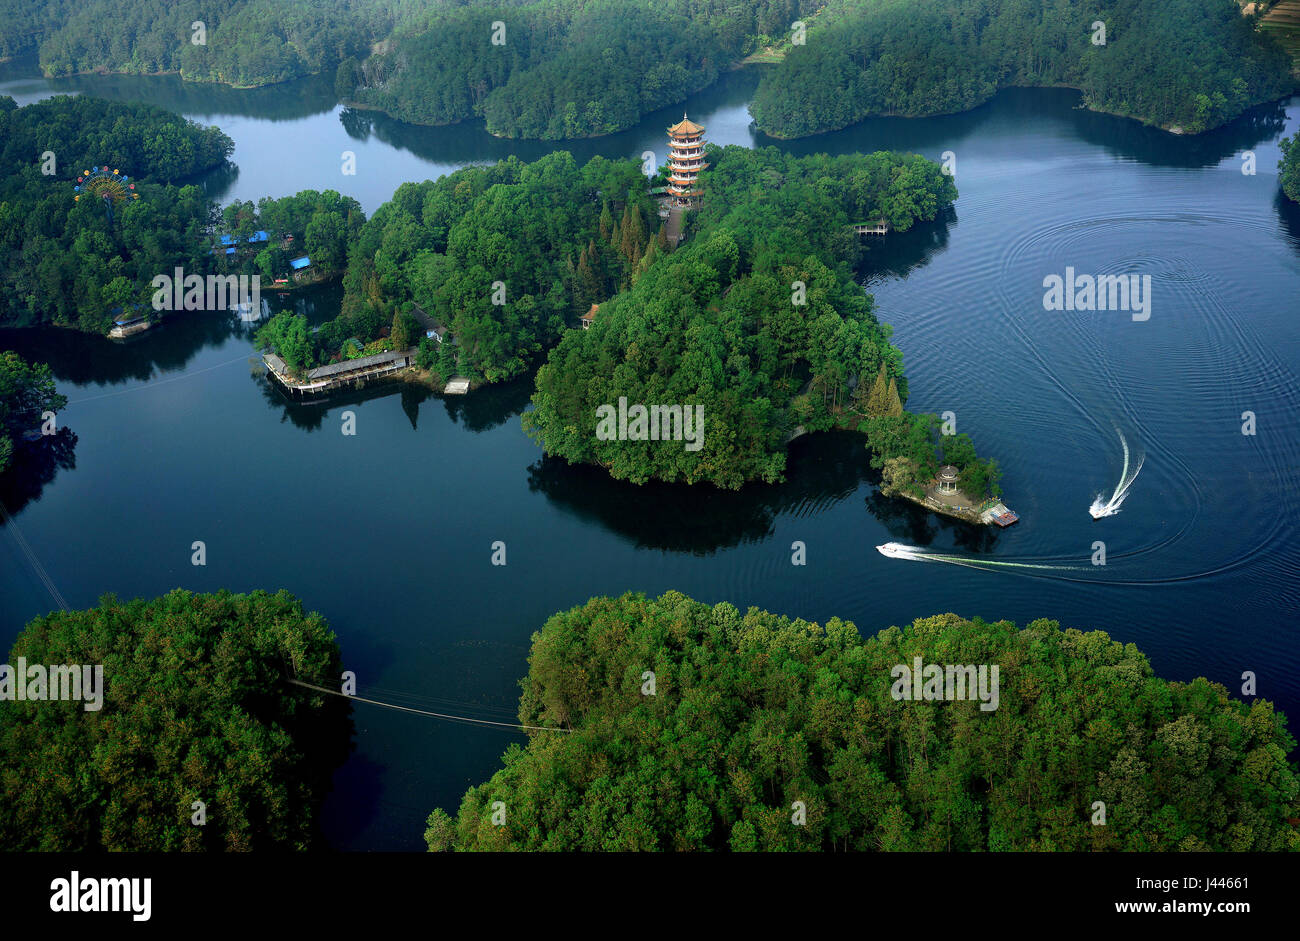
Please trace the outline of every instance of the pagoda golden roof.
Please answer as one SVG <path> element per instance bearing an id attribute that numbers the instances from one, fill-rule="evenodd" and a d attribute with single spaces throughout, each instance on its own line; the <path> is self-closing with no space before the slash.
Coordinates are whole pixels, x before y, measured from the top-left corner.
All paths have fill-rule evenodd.
<path id="1" fill-rule="evenodd" d="M 705 131 L 704 127 L 690 121 L 684 114 L 681 122 L 668 128 L 668 134 L 672 136 L 692 136 L 701 134 Z"/>

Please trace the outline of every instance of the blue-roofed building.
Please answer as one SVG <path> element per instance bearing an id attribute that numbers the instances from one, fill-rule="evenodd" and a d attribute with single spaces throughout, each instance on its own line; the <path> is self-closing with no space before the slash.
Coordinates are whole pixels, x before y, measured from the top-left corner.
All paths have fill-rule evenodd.
<path id="1" fill-rule="evenodd" d="M 233 256 L 236 252 L 236 247 L 230 247 L 225 250 L 225 254 L 228 256 Z"/>
<path id="2" fill-rule="evenodd" d="M 302 256 L 298 258 L 292 259 L 289 263 L 291 268 L 296 271 L 304 270 L 311 265 L 309 256 Z"/>
<path id="3" fill-rule="evenodd" d="M 267 242 L 269 239 L 269 234 L 265 231 L 259 230 L 251 235 L 247 240 L 250 243 L 254 243 Z"/>
<path id="4" fill-rule="evenodd" d="M 236 240 L 231 235 L 223 234 L 219 238 L 221 246 L 231 246 L 236 244 Z"/>

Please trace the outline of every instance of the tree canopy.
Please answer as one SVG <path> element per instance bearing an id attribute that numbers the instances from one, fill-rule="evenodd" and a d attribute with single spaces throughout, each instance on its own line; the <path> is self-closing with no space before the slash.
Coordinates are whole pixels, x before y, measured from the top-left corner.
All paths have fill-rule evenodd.
<path id="1" fill-rule="evenodd" d="M 350 338 L 375 339 L 400 314 L 417 308 L 449 333 L 444 343 L 424 339 L 420 364 L 444 376 L 463 375 L 477 382 L 495 382 L 523 374 L 535 356 L 553 344 L 571 320 L 627 282 L 648 246 L 652 213 L 643 176 L 636 161 L 595 157 L 580 169 L 569 152 L 556 152 L 527 165 L 512 157 L 490 167 L 468 167 L 435 181 L 402 184 L 350 242 L 341 317 L 323 326 L 316 337 L 319 358 L 333 359 Z"/>
<path id="2" fill-rule="evenodd" d="M 786 443 L 797 430 L 825 430 L 850 420 L 855 389 L 883 373 L 900 407 L 908 394 L 900 351 L 889 342 L 891 329 L 875 320 L 871 300 L 854 280 L 850 264 L 864 251 L 849 223 L 884 217 L 898 231 L 934 217 L 957 197 L 952 179 L 924 157 L 890 153 L 796 157 L 771 148 L 756 150 L 730 146 L 708 149 L 709 168 L 702 178 L 707 196 L 688 240 L 671 253 L 655 252 L 629 287 L 602 305 L 591 329 L 567 332 L 536 375 L 535 407 L 522 421 L 550 454 L 602 466 L 618 479 L 705 482 L 733 489 L 750 480 L 775 481 L 784 473 Z M 623 399 L 633 404 L 699 409 L 705 425 L 701 448 L 692 450 L 680 440 L 629 440 L 598 435 L 597 411 Z"/>
<path id="3" fill-rule="evenodd" d="M 16 439 L 41 427 L 41 414 L 48 410 L 56 412 L 67 404 L 67 398 L 56 391 L 54 377 L 45 363 L 27 363 L 14 351 L 2 351 L 0 355 L 0 474 L 8 468 L 13 457 Z"/>
<path id="4" fill-rule="evenodd" d="M 37 51 L 42 71 L 52 76 L 98 71 L 150 74 L 178 71 L 185 80 L 221 82 L 239 86 L 265 85 L 321 71 L 333 71 L 341 59 L 364 53 L 370 42 L 388 34 L 394 26 L 396 11 L 413 5 L 407 0 L 0 0 L 0 57 Z M 195 21 L 204 24 L 201 34 L 192 27 Z"/>
<path id="5" fill-rule="evenodd" d="M 207 233 L 214 220 L 214 206 L 197 185 L 181 183 L 187 178 L 226 163 L 234 143 L 216 128 L 206 128 L 157 107 L 80 97 L 60 96 L 17 108 L 12 98 L 0 97 L 0 157 L 5 168 L 0 179 L 0 274 L 0 324 L 50 323 L 103 333 L 110 326 L 114 312 L 149 307 L 152 278 L 182 265 L 187 274 L 203 274 L 215 269 Z M 74 200 L 75 179 L 90 167 L 106 165 L 130 178 L 141 198 L 123 200 L 113 207 L 111 219 L 98 199 Z"/>
<path id="6" fill-rule="evenodd" d="M 1284 193 L 1291 200 L 1300 202 L 1300 142 L 1300 134 L 1289 138 L 1281 138 L 1280 143 L 1283 155 L 1279 163 L 1279 182 Z"/>
<path id="7" fill-rule="evenodd" d="M 672 591 L 654 600 L 638 594 L 597 599 L 556 615 L 534 637 L 519 707 L 520 723 L 566 731 L 530 731 L 527 745 L 511 745 L 497 774 L 468 790 L 454 819 L 439 808 L 430 815 L 425 838 L 430 850 L 735 850 L 973 851 L 1190 850 L 1275 851 L 1300 849 L 1297 768 L 1286 759 L 1295 742 L 1269 701 L 1241 702 L 1204 677 L 1181 683 L 1156 677 L 1144 654 L 1098 630 L 1084 632 L 1039 619 L 1022 628 L 942 613 L 864 639 L 852 623 L 833 618 L 823 625 L 721 603 L 710 607 Z M 978 700 L 931 701 L 894 698 L 894 667 L 923 663 L 999 666 L 997 709 L 983 711 Z"/>
<path id="8" fill-rule="evenodd" d="M 445 124 L 481 116 L 495 135 L 554 140 L 607 134 L 630 127 L 645 114 L 711 84 L 730 64 L 789 31 L 791 23 L 818 10 L 826 0 L 522 0 L 477 0 L 431 4 L 415 0 L 0 0 L 0 58 L 36 51 L 46 75 L 104 71 L 146 74 L 177 72 L 187 81 L 214 81 L 240 86 L 266 85 L 309 74 L 333 74 L 337 95 L 415 124 Z"/>
<path id="9" fill-rule="evenodd" d="M 645 113 L 679 101 L 716 80 L 721 70 L 767 40 L 767 34 L 788 32 L 791 22 L 821 6 L 820 0 L 666 0 L 652 4 L 601 0 L 544 0 L 516 4 L 492 2 L 430 12 L 426 20 L 398 30 L 384 49 L 361 62 L 342 64 L 336 88 L 343 97 L 382 109 L 403 120 L 424 124 L 445 124 L 482 116 L 490 132 L 503 136 L 554 140 L 598 136 L 632 127 Z"/>
<path id="10" fill-rule="evenodd" d="M 796 137 L 841 128 L 872 114 L 920 116 L 969 110 L 1008 86 L 1065 85 L 1081 89 L 1088 107 L 1194 133 L 1221 125 L 1253 105 L 1288 95 L 1295 87 L 1289 55 L 1233 0 L 1169 0 L 1156 4 L 1135 0 L 1117 0 L 1102 7 L 1079 0 L 1043 4 L 1040 0 L 930 0 L 922 5 L 902 0 L 833 0 L 802 46 L 796 47 L 762 79 L 750 108 L 762 129 L 778 137 Z"/>
<path id="11" fill-rule="evenodd" d="M 335 688 L 341 672 L 336 640 L 319 615 L 307 614 L 289 593 L 195 594 L 178 589 L 158 599 L 121 602 L 109 595 L 91 610 L 54 613 L 31 621 L 16 641 L 8 663 L 103 665 L 102 708 L 87 712 L 82 701 L 0 701 L 0 838 L 9 850 L 86 851 L 304 850 L 318 845 L 317 814 L 335 766 L 346 755 L 350 733 L 346 702 L 286 683 L 293 678 Z M 206 824 L 194 825 L 195 801 L 203 802 Z"/>

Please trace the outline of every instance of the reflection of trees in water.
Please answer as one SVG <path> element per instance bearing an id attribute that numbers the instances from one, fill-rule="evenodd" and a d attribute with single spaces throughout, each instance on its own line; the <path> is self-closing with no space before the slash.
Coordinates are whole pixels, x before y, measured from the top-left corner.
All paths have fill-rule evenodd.
<path id="1" fill-rule="evenodd" d="M 774 485 L 750 484 L 735 492 L 704 485 L 667 484 L 653 480 L 641 486 L 612 479 L 603 468 L 545 457 L 528 467 L 528 486 L 584 521 L 594 522 L 632 541 L 636 547 L 702 555 L 746 543 L 760 542 L 770 537 L 779 515 L 813 513 L 846 499 L 867 483 L 874 486 L 865 499 L 866 508 L 898 540 L 921 546 L 933 543 L 940 533 L 949 532 L 955 546 L 974 552 L 986 552 L 994 546 L 997 534 L 984 527 L 936 515 L 909 501 L 882 496 L 876 488 L 880 475 L 871 469 L 863 437 L 852 432 L 827 432 L 802 437 L 790 445 L 784 483 Z"/>
<path id="2" fill-rule="evenodd" d="M 964 113 L 920 119 L 888 117 L 873 117 L 840 131 L 792 141 L 778 141 L 759 134 L 758 145 L 774 144 L 793 154 L 867 152 L 882 150 L 903 150 L 935 155 L 949 149 L 960 155 L 963 141 L 978 134 L 992 141 L 1009 136 L 995 126 L 1000 124 L 1016 128 L 1016 135 L 1025 136 L 1023 128 L 1048 127 L 1063 121 L 1078 138 L 1105 149 L 1109 153 L 1158 166 L 1198 168 L 1215 166 L 1222 160 L 1277 136 L 1285 127 L 1285 110 L 1281 102 L 1259 105 L 1223 127 L 1198 135 L 1176 135 L 1131 119 L 1087 110 L 1081 106 L 1081 93 L 1070 89 L 1036 88 L 1011 88 L 1001 91 L 987 103 Z"/>
<path id="3" fill-rule="evenodd" d="M 528 377 L 474 391 L 466 396 L 438 396 L 425 386 L 399 381 L 381 381 L 359 390 L 347 389 L 313 399 L 293 398 L 258 365 L 253 369 L 253 378 L 259 385 L 263 397 L 273 409 L 282 411 L 281 419 L 309 432 L 320 429 L 331 412 L 393 395 L 400 395 L 402 408 L 413 430 L 418 430 L 419 407 L 428 400 L 437 397 L 441 398 L 451 420 L 476 433 L 496 427 L 521 413 L 527 404 L 532 390 L 532 378 Z"/>
<path id="4" fill-rule="evenodd" d="M 1300 252 L 1300 204 L 1293 201 L 1286 197 L 1279 187 L 1275 195 L 1274 204 L 1282 229 L 1288 236 L 1293 246 Z"/>
<path id="5" fill-rule="evenodd" d="M 931 222 L 919 222 L 906 232 L 894 232 L 882 239 L 869 239 L 856 270 L 857 278 L 867 280 L 867 290 L 870 291 L 870 281 L 905 277 L 914 270 L 924 267 L 938 254 L 946 249 L 949 239 L 949 228 L 958 221 L 955 207 L 948 206 Z"/>
<path id="6" fill-rule="evenodd" d="M 239 89 L 214 83 L 184 81 L 178 76 L 100 75 L 74 76 L 45 80 L 55 95 L 78 92 L 106 99 L 144 102 L 205 121 L 222 116 L 234 115 L 272 121 L 297 120 L 332 110 L 337 102 L 333 87 L 333 73 L 328 73 L 250 89 Z"/>
<path id="7" fill-rule="evenodd" d="M 57 381 L 85 385 L 109 386 L 134 381 L 150 381 L 185 372 L 195 356 L 205 348 L 219 348 L 238 337 L 250 342 L 260 322 L 246 323 L 230 312 L 184 311 L 169 315 L 164 321 L 147 332 L 122 340 L 110 340 L 103 336 L 54 327 L 0 329 L 0 348 L 16 351 L 29 361 L 48 363 Z M 281 299 L 276 291 L 262 290 L 262 298 L 269 305 L 271 315 L 283 309 L 306 314 L 313 324 L 335 316 L 342 296 L 341 284 L 329 284 L 300 289 Z M 68 395 L 72 402 L 94 395 L 85 390 Z"/>
<path id="8" fill-rule="evenodd" d="M 359 390 L 343 390 L 324 397 L 304 399 L 293 398 L 259 366 L 253 370 L 253 379 L 258 383 L 263 397 L 273 409 L 281 410 L 281 422 L 287 421 L 296 427 L 309 432 L 320 430 L 331 411 L 341 410 L 400 393 L 402 397 L 402 408 L 414 430 L 417 426 L 419 404 L 433 394 L 427 390 L 416 386 L 390 381 L 371 385 Z"/>
<path id="9" fill-rule="evenodd" d="M 1196 135 L 1178 135 L 1129 119 L 1077 108 L 1068 112 L 1067 119 L 1080 138 L 1113 154 L 1141 161 L 1149 165 L 1188 168 L 1214 167 L 1226 158 L 1232 157 L 1278 135 L 1285 128 L 1286 114 L 1282 102 L 1259 105 L 1218 129 Z"/>
<path id="10" fill-rule="evenodd" d="M 0 502 L 12 515 L 16 515 L 29 503 L 39 499 L 45 486 L 53 480 L 59 469 L 75 469 L 75 448 L 78 440 L 75 433 L 65 427 L 31 442 L 18 437 L 14 442 L 13 462 L 4 473 L 0 473 Z M 0 515 L 0 526 L 4 519 Z"/>
<path id="11" fill-rule="evenodd" d="M 157 378 L 157 374 L 180 372 L 204 347 L 218 347 L 247 328 L 229 314 L 178 313 L 147 332 L 123 341 L 113 341 L 101 336 L 64 329 L 45 327 L 0 332 L 0 341 L 6 349 L 15 349 L 28 360 L 48 363 L 56 380 L 83 385 L 109 385 Z M 72 400 L 86 396 L 84 392 L 70 396 Z"/>
<path id="12" fill-rule="evenodd" d="M 240 174 L 238 166 L 228 160 L 223 164 L 199 176 L 197 181 L 207 198 L 215 200 L 219 200 L 232 189 Z"/>
<path id="13" fill-rule="evenodd" d="M 481 432 L 499 426 L 513 417 L 521 414 L 528 404 L 533 390 L 533 376 L 531 372 L 506 383 L 483 387 L 463 396 L 444 396 L 443 403 L 449 417 L 453 422 L 463 424 L 468 431 Z"/>
<path id="14" fill-rule="evenodd" d="M 881 495 L 880 490 L 873 490 L 866 498 L 867 510 L 883 524 L 894 541 L 899 541 L 918 546 L 927 546 L 933 544 L 941 532 L 950 533 L 953 546 L 975 553 L 989 552 L 997 542 L 997 532 L 990 527 L 972 524 L 955 518 L 934 513 L 909 500 Z"/>
<path id="15" fill-rule="evenodd" d="M 604 469 L 588 465 L 571 465 L 559 459 L 545 457 L 528 467 L 529 487 L 584 520 L 591 520 L 632 540 L 637 547 L 707 555 L 724 548 L 766 539 L 772 532 L 775 519 L 783 513 L 818 508 L 843 500 L 874 476 L 860 434 L 833 432 L 802 437 L 791 444 L 785 473 L 787 482 L 774 485 L 750 484 L 737 491 L 725 491 L 706 485 L 668 484 L 652 480 L 642 486 L 612 479 Z"/>
<path id="16" fill-rule="evenodd" d="M 498 138 L 488 133 L 482 119 L 466 120 L 450 126 L 430 126 L 409 124 L 380 111 L 345 107 L 340 114 L 340 121 L 348 136 L 363 142 L 372 137 L 394 148 L 405 150 L 434 163 L 457 165 L 494 162 L 513 155 L 526 162 L 534 161 L 556 150 L 570 151 L 580 166 L 593 156 L 638 155 L 644 147 L 648 132 L 657 141 L 663 137 L 663 128 L 679 119 L 683 109 L 707 123 L 709 115 L 721 108 L 741 106 L 749 101 L 760 77 L 756 70 L 744 69 L 725 74 L 714 84 L 678 103 L 647 114 L 633 127 L 617 133 L 596 138 L 573 140 L 542 140 Z"/>

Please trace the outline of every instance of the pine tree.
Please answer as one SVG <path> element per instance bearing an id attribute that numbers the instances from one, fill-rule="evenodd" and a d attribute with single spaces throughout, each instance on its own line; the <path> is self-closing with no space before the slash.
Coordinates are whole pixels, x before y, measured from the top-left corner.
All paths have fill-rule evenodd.
<path id="1" fill-rule="evenodd" d="M 895 379 L 891 377 L 889 382 L 886 399 L 887 404 L 885 414 L 890 417 L 902 417 L 904 410 L 898 391 Z"/>
<path id="2" fill-rule="evenodd" d="M 610 210 L 609 203 L 603 202 L 599 220 L 599 232 L 602 239 L 608 242 L 612 233 L 614 226 L 613 216 Z"/>
<path id="3" fill-rule="evenodd" d="M 390 341 L 390 347 L 394 350 L 406 350 L 410 345 L 409 332 L 406 321 L 400 309 L 394 315 L 389 337 Z"/>
<path id="4" fill-rule="evenodd" d="M 865 398 L 865 409 L 868 417 L 880 417 L 887 414 L 889 408 L 888 385 L 889 379 L 886 366 L 883 362 L 879 371 Z M 858 389 L 861 389 L 861 382 Z"/>
<path id="5" fill-rule="evenodd" d="M 580 256 L 578 267 L 578 278 L 584 297 L 584 305 L 600 300 L 600 285 L 599 280 L 589 261 L 588 252 L 584 249 Z"/>
<path id="6" fill-rule="evenodd" d="M 645 254 L 640 261 L 634 279 L 653 265 L 659 256 L 660 252 L 657 240 L 652 240 L 649 245 Z"/>
<path id="7" fill-rule="evenodd" d="M 645 241 L 644 225 L 639 210 L 630 203 L 626 206 L 621 226 L 621 232 L 620 251 L 624 259 L 634 265 L 634 258 L 643 248 Z"/>

